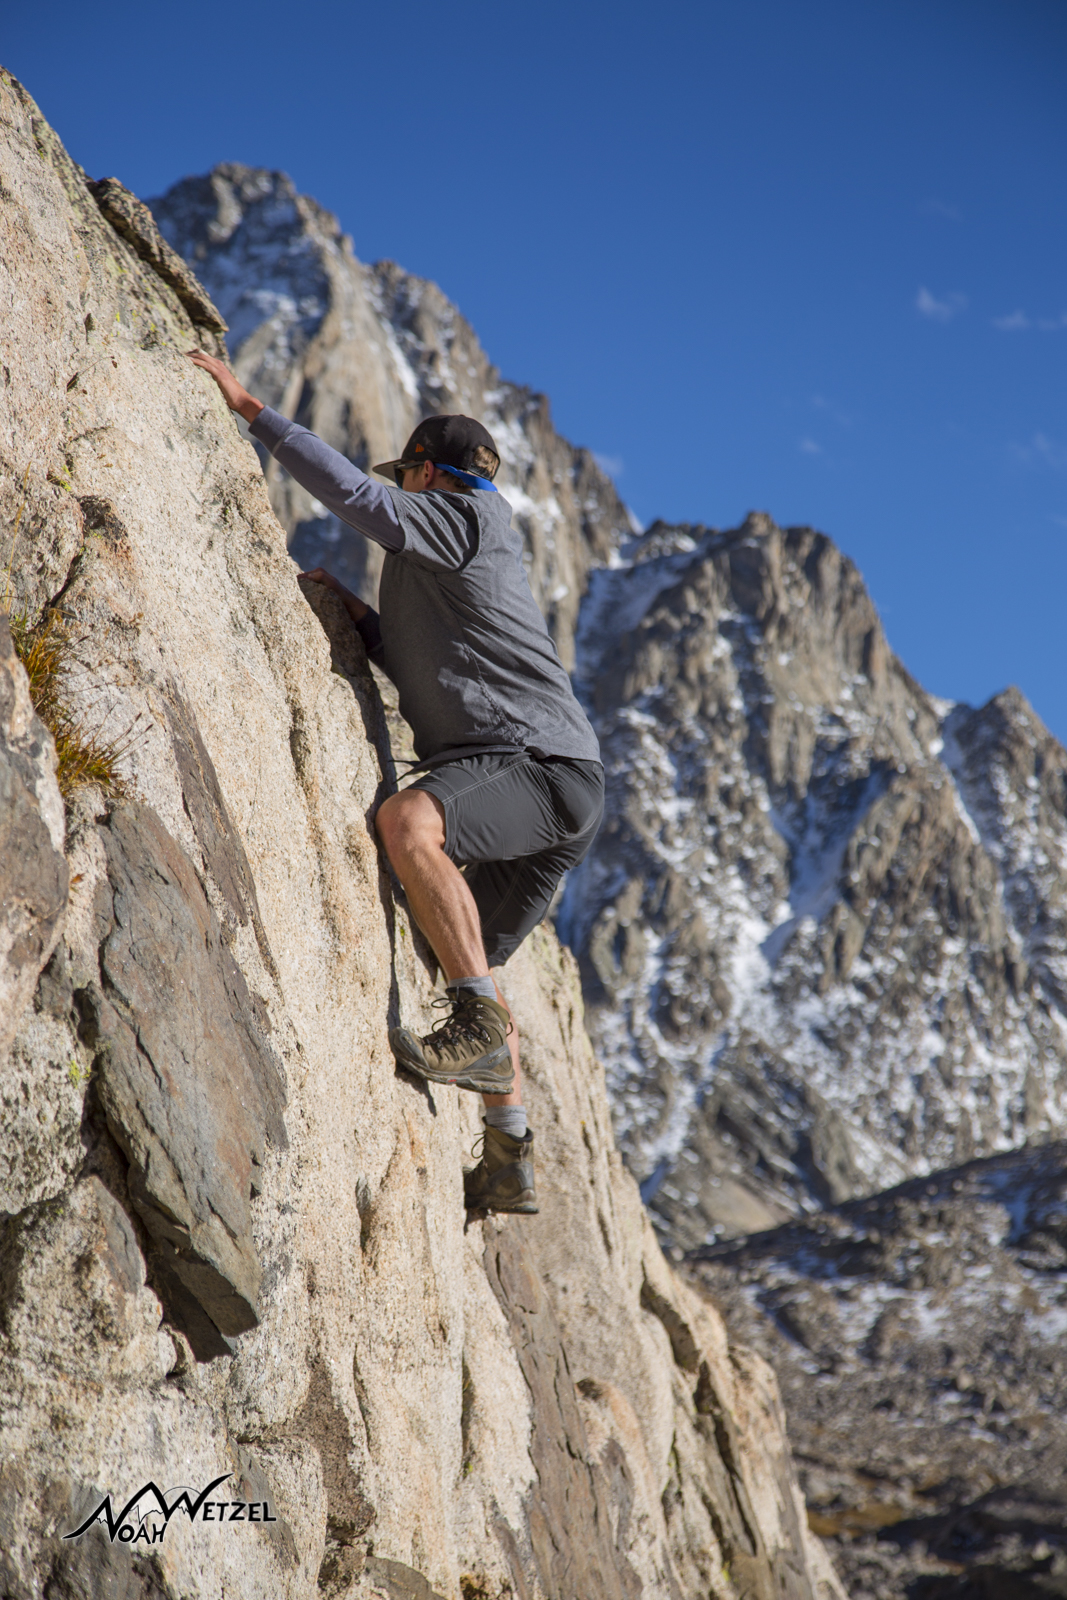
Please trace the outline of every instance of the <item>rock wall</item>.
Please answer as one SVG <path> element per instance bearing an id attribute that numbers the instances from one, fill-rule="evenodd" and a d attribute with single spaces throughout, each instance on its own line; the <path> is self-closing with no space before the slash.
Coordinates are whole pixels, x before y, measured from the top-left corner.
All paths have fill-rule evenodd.
<path id="1" fill-rule="evenodd" d="M 125 748 L 122 797 L 82 790 L 63 815 L 45 735 L 0 627 L 0 837 L 3 841 L 0 1292 L 0 1587 L 7 1597 L 342 1597 L 558 1600 L 706 1595 L 826 1600 L 842 1591 L 805 1523 L 770 1368 L 726 1339 L 722 1322 L 666 1266 L 613 1143 L 602 1075 L 585 1036 L 576 967 L 546 930 L 529 942 L 504 975 L 523 1033 L 529 1104 L 541 1154 L 541 1216 L 464 1223 L 460 1163 L 478 1128 L 471 1100 L 426 1089 L 393 1069 L 385 1029 L 399 1016 L 418 1026 L 433 992 L 430 965 L 377 854 L 369 818 L 393 778 L 385 714 L 356 637 L 301 594 L 258 462 L 210 383 L 180 352 L 218 337 L 222 319 L 120 184 L 90 187 L 20 85 L 0 73 L 3 327 L 0 495 L 14 609 L 31 621 L 59 606 L 69 638 L 65 693 L 81 715 Z M 128 1544 L 99 1520 L 67 1540 L 110 1494 L 114 1517 L 145 1484 L 188 1502 L 216 1483 L 198 1515 L 127 1517 Z M 215 1500 L 246 1508 L 220 1524 Z"/>
<path id="2" fill-rule="evenodd" d="M 229 323 L 228 344 L 236 372 L 253 392 L 312 430 L 363 468 L 397 457 L 415 424 L 425 415 L 458 411 L 484 420 L 503 454 L 498 483 L 526 540 L 529 577 L 568 669 L 573 665 L 573 634 L 590 567 L 608 562 L 620 539 L 634 532 L 633 520 L 588 450 L 576 449 L 554 432 L 546 397 L 501 379 L 466 321 L 436 286 L 387 261 L 367 266 L 358 261 L 336 218 L 295 189 L 286 175 L 226 162 L 207 175 L 184 180 L 150 203 L 164 236 L 208 288 Z M 323 562 L 373 602 L 380 568 L 380 552 L 326 512 L 269 457 L 264 461 L 272 505 L 290 537 L 291 554 L 306 569 Z"/>

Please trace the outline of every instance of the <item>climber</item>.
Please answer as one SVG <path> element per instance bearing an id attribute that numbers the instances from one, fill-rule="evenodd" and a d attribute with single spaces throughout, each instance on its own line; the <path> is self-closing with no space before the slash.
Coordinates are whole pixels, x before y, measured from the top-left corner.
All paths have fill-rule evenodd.
<path id="1" fill-rule="evenodd" d="M 602 816 L 604 778 L 596 736 L 576 699 L 524 574 L 521 537 L 511 528 L 511 507 L 493 485 L 500 458 L 489 432 L 471 417 L 431 416 L 416 426 L 400 457 L 372 469 L 396 485 L 384 488 L 311 433 L 254 398 L 219 359 L 195 350 L 189 358 L 216 381 L 228 406 L 247 420 L 251 432 L 298 482 L 336 516 L 386 549 L 379 594 L 380 616 L 321 567 L 305 575 L 338 593 L 374 660 L 397 685 L 400 711 L 412 728 L 417 759 L 414 782 L 381 803 L 374 824 L 416 919 L 433 948 L 447 984 L 447 1015 L 421 1039 L 402 1027 L 389 1031 L 396 1062 L 424 1079 L 483 1093 L 484 1147 L 479 1165 L 463 1175 L 468 1210 L 536 1212 L 532 1135 L 522 1103 L 517 1029 L 491 970 L 502 965 L 546 914 L 563 872 L 584 858 Z"/>

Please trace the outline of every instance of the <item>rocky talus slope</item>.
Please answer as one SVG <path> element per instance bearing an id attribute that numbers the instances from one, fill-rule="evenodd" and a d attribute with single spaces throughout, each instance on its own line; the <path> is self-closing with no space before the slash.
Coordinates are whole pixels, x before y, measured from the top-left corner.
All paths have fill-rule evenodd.
<path id="1" fill-rule="evenodd" d="M 544 931 L 505 973 L 521 1028 L 543 1195 L 540 1218 L 463 1221 L 459 1159 L 476 1134 L 476 1106 L 452 1093 L 432 1095 L 393 1069 L 385 1029 L 399 1014 L 418 1027 L 433 992 L 426 956 L 384 874 L 368 819 L 393 777 L 386 721 L 358 642 L 333 611 L 302 596 L 257 460 L 211 385 L 180 353 L 220 335 L 220 315 L 121 184 L 90 188 L 24 91 L 0 74 L 3 326 L 0 503 L 14 610 L 33 622 L 55 605 L 67 621 L 66 698 L 96 730 L 123 743 L 124 796 L 83 791 L 63 813 L 49 745 L 0 622 L 0 1046 L 0 1591 L 11 1600 L 365 1597 L 380 1600 L 576 1600 L 699 1595 L 827 1600 L 841 1592 L 803 1516 L 770 1368 L 727 1340 L 721 1318 L 667 1267 L 613 1142 L 604 1083 L 584 1032 L 576 966 Z M 110 1492 L 116 1513 L 146 1483 L 194 1495 L 220 1477 L 219 1500 L 249 1507 L 241 1519 L 154 1513 L 111 1541 L 103 1523 L 65 1540 Z"/>
<path id="2" fill-rule="evenodd" d="M 1057 1141 L 968 1163 L 759 1235 L 702 1248 L 689 1257 L 692 1275 L 727 1313 L 731 1325 L 774 1363 L 780 1378 L 813 1526 L 836 1542 L 835 1558 L 853 1600 L 880 1600 L 907 1595 L 939 1600 L 985 1595 L 1001 1600 L 1067 1596 L 1067 1143 Z"/>
<path id="3" fill-rule="evenodd" d="M 498 482 L 526 539 L 529 576 L 568 670 L 573 664 L 573 636 L 588 569 L 608 562 L 620 539 L 633 533 L 632 518 L 588 450 L 575 449 L 554 431 L 545 397 L 500 379 L 467 322 L 436 286 L 387 261 L 368 266 L 358 261 L 336 218 L 295 189 L 286 175 L 226 162 L 204 176 L 183 180 L 150 204 L 164 237 L 196 273 L 229 323 L 228 346 L 237 374 L 254 393 L 315 432 L 363 468 L 397 457 L 416 422 L 428 414 L 458 412 L 478 416 L 489 427 L 503 455 Z M 291 554 L 306 569 L 323 562 L 368 599 L 374 599 L 381 554 L 317 504 L 272 459 L 264 462 L 272 505 L 290 537 Z"/>
<path id="4" fill-rule="evenodd" d="M 592 1036 L 605 1063 L 619 1137 L 661 1231 L 683 1249 L 758 1228 L 980 1155 L 1054 1137 L 1067 1127 L 1067 755 L 1014 689 L 976 710 L 932 699 L 893 656 L 858 572 L 825 536 L 755 515 L 735 531 L 657 527 L 625 549 L 613 569 L 592 572 L 578 637 L 579 679 L 596 721 L 609 774 L 607 821 L 589 857 L 571 877 L 559 917 L 563 937 L 579 954 Z"/>

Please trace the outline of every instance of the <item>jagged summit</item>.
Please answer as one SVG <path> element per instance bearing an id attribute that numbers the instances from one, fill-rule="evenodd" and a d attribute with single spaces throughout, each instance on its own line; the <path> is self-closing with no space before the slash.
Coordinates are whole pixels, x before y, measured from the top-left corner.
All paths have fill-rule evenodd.
<path id="1" fill-rule="evenodd" d="M 732 532 L 655 525 L 612 570 L 594 571 L 579 626 L 577 676 L 599 731 L 610 775 L 606 824 L 590 856 L 569 880 L 559 926 L 580 957 L 591 1026 L 607 1068 L 623 1147 L 662 1229 L 686 1247 L 882 1187 L 891 1180 L 1064 1131 L 1067 1028 L 1064 979 L 1067 924 L 1067 756 L 1015 689 L 977 710 L 932 699 L 894 657 L 858 570 L 825 536 L 754 515 Z"/>
<path id="2" fill-rule="evenodd" d="M 229 325 L 229 348 L 236 353 L 258 331 L 256 355 L 264 399 L 279 404 L 294 366 L 321 325 L 330 298 L 330 278 L 324 260 L 351 259 L 351 240 L 343 239 L 337 220 L 311 200 L 298 194 L 287 174 L 223 162 L 208 174 L 183 180 L 164 196 L 148 202 L 165 238 L 194 268 Z"/>
<path id="3" fill-rule="evenodd" d="M 224 162 L 202 177 L 187 178 L 150 203 L 165 239 L 191 264 L 230 326 L 228 346 L 237 374 L 254 393 L 309 427 L 361 467 L 395 456 L 422 415 L 457 411 L 476 416 L 488 426 L 502 451 L 500 486 L 526 539 L 531 585 L 548 618 L 566 666 L 573 663 L 573 631 L 589 568 L 610 561 L 618 542 L 634 532 L 635 522 L 589 451 L 572 447 L 554 431 L 546 397 L 505 381 L 489 361 L 469 325 L 438 287 L 385 260 L 369 267 L 358 261 L 336 218 L 296 190 L 285 174 Z M 265 463 L 273 507 L 290 537 L 291 554 L 306 567 L 322 561 L 371 598 L 381 566 L 377 553 L 309 498 L 272 460 Z"/>

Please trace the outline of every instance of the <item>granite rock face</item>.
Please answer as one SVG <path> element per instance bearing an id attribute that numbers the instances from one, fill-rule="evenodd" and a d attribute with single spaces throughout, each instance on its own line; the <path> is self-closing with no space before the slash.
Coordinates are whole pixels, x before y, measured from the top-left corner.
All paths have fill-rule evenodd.
<path id="1" fill-rule="evenodd" d="M 55 752 L 50 736 L 34 712 L 27 679 L 15 653 L 7 614 L 0 612 L 0 1119 L 8 1135 L 0 1149 L 0 1211 L 13 1211 L 51 1191 L 80 1159 L 81 1094 L 69 1071 L 68 1038 L 46 1020 L 28 1025 L 31 1038 L 15 1039 L 43 971 L 60 937 L 67 905 L 69 871 L 65 853 L 65 815 L 55 775 Z"/>
<path id="2" fill-rule="evenodd" d="M 89 186 L 103 214 L 115 229 L 164 282 L 173 288 L 194 324 L 213 333 L 225 333 L 226 325 L 201 285 L 182 259 L 163 238 L 148 207 L 115 178 L 106 178 Z"/>
<path id="3" fill-rule="evenodd" d="M 25 675 L 16 657 L 7 615 L 0 612 L 0 907 L 0 1019 L 0 1050 L 11 1044 L 11 1024 L 30 1000 L 40 972 L 59 937 L 67 899 L 68 874 L 64 851 L 64 811 L 55 776 L 55 754 L 49 734 L 34 712 Z"/>
<path id="4" fill-rule="evenodd" d="M 103 208 L 22 87 L 0 74 L 1 290 L 11 343 L 0 400 L 0 513 L 10 530 L 25 496 L 13 574 L 14 604 L 32 618 L 58 603 L 72 642 L 65 687 L 76 710 L 125 743 L 123 801 L 83 791 L 62 825 L 46 743 L 31 721 L 21 669 L 4 658 L 3 810 L 37 853 L 47 894 L 12 896 L 23 920 L 4 952 L 0 1268 L 0 1588 L 6 1596 L 299 1597 L 573 1600 L 592 1594 L 839 1597 L 841 1590 L 804 1518 L 770 1369 L 728 1341 L 721 1319 L 666 1265 L 613 1141 L 603 1077 L 584 1031 L 576 966 L 547 931 L 540 932 L 507 969 L 542 1160 L 540 1218 L 464 1222 L 460 1157 L 478 1132 L 475 1105 L 397 1074 L 386 1041 L 390 1022 L 426 1023 L 434 975 L 374 845 L 372 810 L 393 782 L 386 715 L 358 642 L 329 607 L 303 597 L 257 460 L 208 380 L 181 355 L 206 327 L 176 288 L 137 211 Z M 111 1495 L 113 1513 L 151 1482 L 170 1504 L 213 1483 L 243 1519 L 150 1513 L 128 1545 L 97 1519 L 78 1539 L 64 1539 Z M 242 314 L 211 283 L 212 297 L 235 328 Z"/>
<path id="5" fill-rule="evenodd" d="M 397 456 L 417 421 L 428 414 L 460 412 L 478 417 L 490 429 L 503 455 L 498 483 L 526 540 L 529 579 L 568 669 L 573 665 L 573 631 L 590 566 L 606 564 L 620 539 L 633 533 L 632 519 L 589 451 L 572 447 L 553 430 L 546 397 L 502 380 L 463 317 L 434 284 L 415 277 L 392 263 L 360 264 L 334 216 L 295 189 L 286 175 L 226 162 L 205 176 L 183 180 L 150 204 L 162 233 L 206 287 L 229 324 L 228 344 L 235 370 L 252 392 L 316 433 L 364 469 Z M 265 465 L 272 505 L 289 536 L 291 554 L 305 570 L 323 563 L 369 600 L 374 600 L 381 554 L 319 506 L 271 459 Z"/>
<path id="6" fill-rule="evenodd" d="M 571 877 L 559 917 L 562 934 L 579 955 L 593 1036 L 605 1062 L 620 1140 L 662 1232 L 683 1248 L 756 1229 L 974 1156 L 1061 1134 L 1067 1124 L 1067 1013 L 1064 1006 L 1065 897 L 1067 893 L 1067 756 L 1014 689 L 977 711 L 932 699 L 893 656 L 858 572 L 824 535 L 754 516 L 734 532 L 656 527 L 614 569 L 593 573 L 579 633 L 579 679 L 597 726 L 609 773 L 607 821 L 590 855 Z"/>

